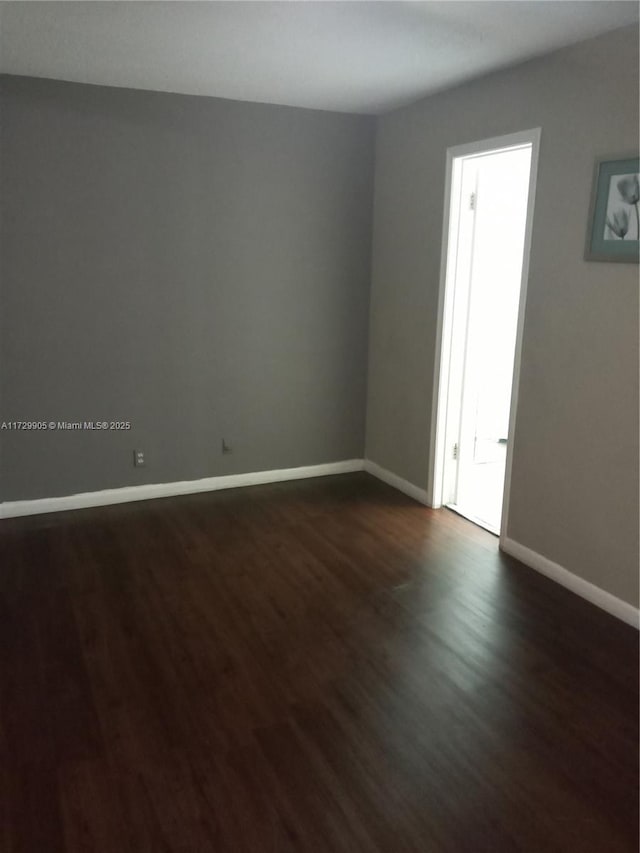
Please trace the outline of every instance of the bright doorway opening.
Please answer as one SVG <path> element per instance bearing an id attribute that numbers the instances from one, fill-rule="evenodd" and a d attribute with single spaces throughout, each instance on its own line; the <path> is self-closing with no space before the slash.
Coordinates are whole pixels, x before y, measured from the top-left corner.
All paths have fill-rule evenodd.
<path id="1" fill-rule="evenodd" d="M 449 507 L 497 535 L 506 529 L 511 465 L 511 446 L 516 412 L 519 363 L 539 138 L 539 129 L 448 151 L 448 172 L 441 295 L 440 354 L 436 386 L 434 442 L 432 446 L 432 505 Z"/>

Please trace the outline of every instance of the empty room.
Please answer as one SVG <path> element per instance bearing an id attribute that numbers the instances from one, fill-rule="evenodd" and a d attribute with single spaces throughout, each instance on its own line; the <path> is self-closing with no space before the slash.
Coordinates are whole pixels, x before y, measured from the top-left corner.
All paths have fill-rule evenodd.
<path id="1" fill-rule="evenodd" d="M 0 2 L 0 853 L 634 853 L 638 852 L 639 444 L 639 6 L 616 1 L 292 2 Z"/>

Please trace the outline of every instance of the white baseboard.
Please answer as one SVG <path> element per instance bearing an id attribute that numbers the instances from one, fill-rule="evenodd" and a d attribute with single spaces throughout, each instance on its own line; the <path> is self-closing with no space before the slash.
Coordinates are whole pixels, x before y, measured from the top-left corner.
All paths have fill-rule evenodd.
<path id="1" fill-rule="evenodd" d="M 430 505 L 426 491 L 369 460 L 353 459 L 338 462 L 286 469 L 271 470 L 205 478 L 197 480 L 134 486 L 49 498 L 0 503 L 0 519 L 62 511 L 181 495 L 355 472 L 363 470 L 426 506 Z M 640 610 L 574 574 L 545 557 L 505 536 L 499 545 L 503 551 L 628 624 L 640 629 Z"/>
<path id="2" fill-rule="evenodd" d="M 400 477 L 388 470 L 369 460 L 364 459 L 364 470 L 373 476 L 393 487 L 426 506 L 430 506 L 430 504 L 426 490 L 420 488 Z"/>
<path id="3" fill-rule="evenodd" d="M 574 574 L 558 564 L 532 550 L 509 538 L 505 537 L 500 543 L 501 550 L 517 559 L 526 565 L 551 579 L 619 619 L 636 628 L 640 628 L 640 612 L 637 608 Z"/>
<path id="4" fill-rule="evenodd" d="M 54 512 L 143 500 L 234 488 L 262 484 L 348 473 L 363 470 L 363 459 L 353 459 L 338 462 L 302 467 L 211 477 L 196 480 L 144 485 L 111 489 L 50 498 L 0 503 L 0 518 L 6 518 Z"/>

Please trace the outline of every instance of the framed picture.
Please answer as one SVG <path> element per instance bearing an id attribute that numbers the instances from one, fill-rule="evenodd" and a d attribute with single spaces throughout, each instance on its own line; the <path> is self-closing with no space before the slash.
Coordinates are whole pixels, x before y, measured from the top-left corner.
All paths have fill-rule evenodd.
<path id="1" fill-rule="evenodd" d="M 640 246 L 640 160 L 638 156 L 629 156 L 614 158 L 600 158 L 596 161 L 594 174 L 585 257 L 588 260 L 638 263 Z"/>

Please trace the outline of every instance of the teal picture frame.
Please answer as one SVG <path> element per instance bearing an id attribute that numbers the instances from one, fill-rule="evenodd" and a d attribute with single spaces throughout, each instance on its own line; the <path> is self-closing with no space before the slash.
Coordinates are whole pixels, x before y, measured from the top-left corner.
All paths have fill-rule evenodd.
<path id="1" fill-rule="evenodd" d="M 640 157 L 636 155 L 598 158 L 595 165 L 588 225 L 585 259 L 593 261 L 638 263 L 640 259 L 640 186 Z"/>

